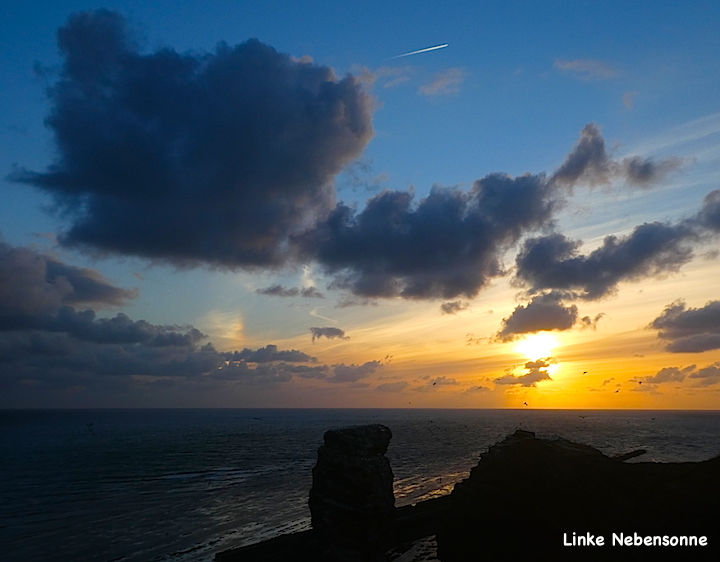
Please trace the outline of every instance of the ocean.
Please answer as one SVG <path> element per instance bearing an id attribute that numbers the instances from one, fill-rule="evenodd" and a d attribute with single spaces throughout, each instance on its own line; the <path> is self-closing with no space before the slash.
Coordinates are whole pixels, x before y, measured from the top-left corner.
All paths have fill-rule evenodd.
<path id="1" fill-rule="evenodd" d="M 0 556 L 7 562 L 211 562 L 216 552 L 311 527 L 307 499 L 312 482 L 312 471 L 325 430 L 368 423 L 381 423 L 391 428 L 393 435 L 387 455 L 394 471 L 397 507 L 451 492 L 453 484 L 466 477 L 486 448 L 518 428 L 534 431 L 541 437 L 561 437 L 593 446 L 610 455 L 642 448 L 649 452 L 634 461 L 682 462 L 704 460 L 720 454 L 720 413 L 710 411 L 483 410 L 253 409 L 156 410 L 0 410 Z"/>

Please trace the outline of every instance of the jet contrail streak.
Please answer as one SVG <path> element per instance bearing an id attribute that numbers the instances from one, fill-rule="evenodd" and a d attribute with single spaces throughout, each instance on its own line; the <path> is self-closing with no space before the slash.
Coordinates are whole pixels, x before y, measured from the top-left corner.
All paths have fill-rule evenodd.
<path id="1" fill-rule="evenodd" d="M 392 57 L 393 58 L 399 58 L 417 54 L 435 50 L 447 47 L 449 45 L 447 44 L 443 44 L 441 45 L 435 46 L 403 54 Z"/>

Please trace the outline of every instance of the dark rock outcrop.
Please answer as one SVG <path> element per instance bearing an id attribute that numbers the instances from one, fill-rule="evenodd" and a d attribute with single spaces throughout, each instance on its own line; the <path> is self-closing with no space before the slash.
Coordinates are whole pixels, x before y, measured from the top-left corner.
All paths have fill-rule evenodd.
<path id="1" fill-rule="evenodd" d="M 561 439 L 548 440 L 536 438 L 533 433 L 520 430 L 488 450 L 466 480 L 457 484 L 450 497 L 451 501 L 437 535 L 438 557 L 444 562 L 467 562 L 473 560 L 519 560 L 538 559 L 583 560 L 643 560 L 663 554 L 690 560 L 714 559 L 720 539 L 716 517 L 720 514 L 720 457 L 697 463 L 624 463 L 618 458 L 610 458 L 594 448 Z M 707 536 L 708 546 L 671 547 L 639 545 L 612 546 L 613 533 L 634 536 Z M 589 533 L 597 543 L 597 537 L 604 537 L 604 546 L 565 546 Z"/>
<path id="2" fill-rule="evenodd" d="M 394 541 L 393 531 L 395 514 L 393 488 L 393 475 L 389 461 L 385 456 L 392 434 L 389 428 L 381 425 L 368 425 L 328 431 L 324 436 L 325 444 L 318 449 L 318 461 L 313 470 L 313 482 L 309 502 L 313 528 L 320 543 L 322 552 L 321 560 L 325 562 L 379 562 L 387 559 L 385 554 Z"/>
<path id="3" fill-rule="evenodd" d="M 313 530 L 280 537 L 215 555 L 217 562 L 361 562 L 386 560 L 389 546 L 402 553 L 415 539 L 437 534 L 438 558 L 444 562 L 544 560 L 657 560 L 665 556 L 676 560 L 719 560 L 720 530 L 717 523 L 720 512 L 720 457 L 697 463 L 623 463 L 642 453 L 642 449 L 611 458 L 591 447 L 560 439 L 537 439 L 533 433 L 520 430 L 489 449 L 467 479 L 456 485 L 452 494 L 395 510 L 392 492 L 392 470 L 384 455 L 392 434 L 385 426 L 365 426 L 327 432 L 315 466 L 310 502 Z M 707 546 L 680 546 L 612 545 L 613 534 L 636 541 L 635 537 L 707 537 Z M 588 536 L 604 538 L 604 546 L 565 546 Z"/>

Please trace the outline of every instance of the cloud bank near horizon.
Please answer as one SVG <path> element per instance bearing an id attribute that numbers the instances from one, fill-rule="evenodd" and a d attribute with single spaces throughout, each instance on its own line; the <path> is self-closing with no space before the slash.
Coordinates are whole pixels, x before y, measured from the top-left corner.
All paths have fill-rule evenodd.
<path id="1" fill-rule="evenodd" d="M 360 365 L 340 363 L 329 365 L 320 363 L 316 357 L 296 349 L 282 350 L 272 343 L 256 349 L 246 348 L 234 351 L 218 351 L 203 333 L 191 325 L 161 325 L 142 320 L 134 320 L 121 312 L 111 317 L 98 317 L 97 310 L 121 306 L 137 296 L 137 291 L 117 287 L 95 270 L 71 266 L 56 258 L 28 248 L 16 247 L 0 241 L 0 387 L 10 392 L 20 387 L 58 390 L 91 387 L 101 381 L 119 391 L 140 384 L 170 386 L 179 384 L 216 385 L 232 382 L 264 386 L 291 381 L 294 377 L 322 379 L 329 383 L 352 383 L 368 377 L 382 367 L 382 361 L 370 361 Z M 340 329 L 324 328 L 318 336 L 347 338 Z"/>

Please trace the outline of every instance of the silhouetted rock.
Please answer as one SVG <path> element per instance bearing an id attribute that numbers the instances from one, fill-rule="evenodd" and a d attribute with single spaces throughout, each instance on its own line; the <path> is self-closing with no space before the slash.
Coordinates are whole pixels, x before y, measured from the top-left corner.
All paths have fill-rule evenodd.
<path id="1" fill-rule="evenodd" d="M 450 497 L 451 501 L 437 536 L 439 559 L 445 562 L 466 562 L 474 560 L 531 560 L 542 554 L 543 559 L 568 560 L 651 559 L 663 554 L 690 560 L 713 559 L 720 541 L 716 516 L 720 514 L 720 457 L 698 463 L 624 463 L 618 458 L 610 458 L 594 448 L 561 439 L 548 440 L 536 438 L 533 433 L 520 430 L 488 450 L 466 480 L 457 484 Z M 636 545 L 636 537 L 651 537 L 706 536 L 709 545 L 680 547 Z M 631 538 L 633 545 L 613 545 L 613 535 Z M 577 546 L 580 535 L 591 545 Z M 601 535 L 604 546 L 594 546 Z"/>
<path id="2" fill-rule="evenodd" d="M 325 444 L 318 449 L 318 461 L 313 470 L 313 483 L 309 501 L 313 528 L 322 546 L 322 562 L 380 562 L 386 559 L 385 553 L 392 544 L 395 511 L 393 489 L 393 475 L 388 458 L 384 456 L 391 438 L 390 428 L 380 425 L 369 425 L 328 431 L 324 436 Z"/>

